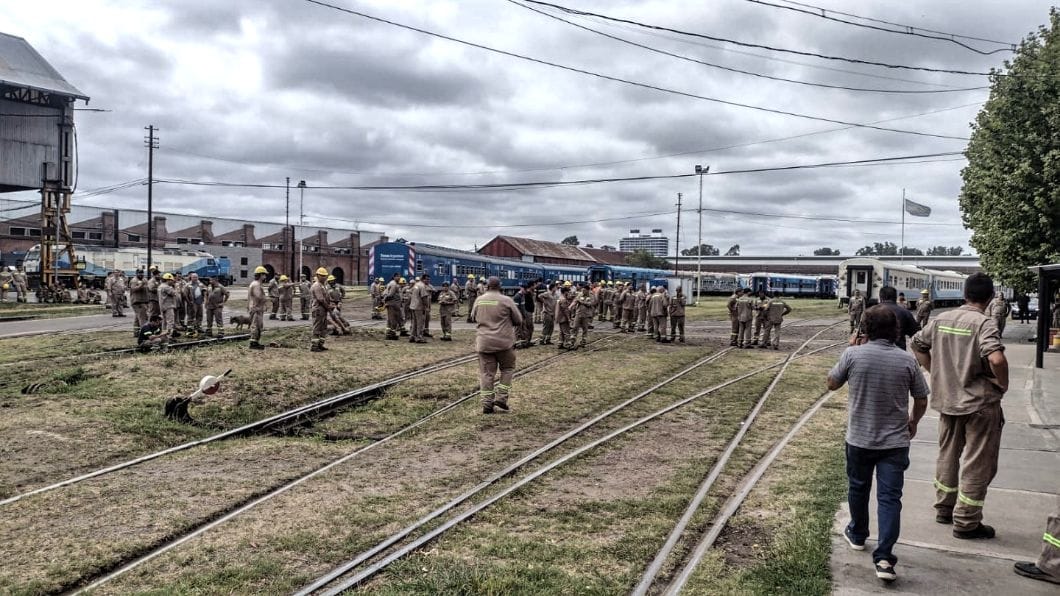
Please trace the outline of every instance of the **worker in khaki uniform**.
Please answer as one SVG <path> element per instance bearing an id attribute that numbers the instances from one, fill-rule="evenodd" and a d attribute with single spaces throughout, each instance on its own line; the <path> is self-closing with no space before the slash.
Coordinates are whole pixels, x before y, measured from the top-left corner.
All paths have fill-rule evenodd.
<path id="1" fill-rule="evenodd" d="M 626 282 L 625 289 L 625 294 L 623 300 L 623 328 L 626 333 L 632 333 L 636 331 L 637 307 L 637 296 L 635 290 L 630 282 Z"/>
<path id="2" fill-rule="evenodd" d="M 643 286 L 638 286 L 636 290 L 634 303 L 636 319 L 636 331 L 642 332 L 646 332 L 647 318 L 647 301 L 649 297 Z"/>
<path id="3" fill-rule="evenodd" d="M 624 284 L 621 282 L 616 282 L 612 294 L 612 320 L 614 329 L 623 329 L 623 305 L 625 294 Z"/>
<path id="4" fill-rule="evenodd" d="M 150 275 L 147 283 L 148 299 L 148 319 L 156 315 L 161 317 L 161 311 L 159 307 L 158 296 L 158 289 L 161 281 L 160 273 L 157 268 L 151 268 Z"/>
<path id="5" fill-rule="evenodd" d="M 406 325 L 411 328 L 413 321 L 412 311 L 410 307 L 411 302 L 412 286 L 403 276 L 399 281 L 402 299 L 402 324 L 404 329 Z M 406 328 L 406 333 L 402 333 L 403 337 L 408 334 Z"/>
<path id="6" fill-rule="evenodd" d="M 13 280 L 17 295 L 16 302 L 25 303 L 28 301 L 28 291 L 29 289 L 27 277 L 21 266 L 18 266 L 13 273 Z"/>
<path id="7" fill-rule="evenodd" d="M 1011 308 L 1007 301 L 1001 292 L 997 292 L 995 297 L 990 303 L 988 307 L 988 313 L 994 320 L 1001 334 L 1003 334 Z"/>
<path id="8" fill-rule="evenodd" d="M 769 298 L 764 290 L 760 290 L 757 294 L 754 305 L 754 327 L 752 341 L 752 345 L 758 345 L 762 338 L 762 330 L 766 323 L 765 308 L 768 306 Z"/>
<path id="9" fill-rule="evenodd" d="M 775 297 L 770 293 L 758 317 L 764 320 L 763 335 L 761 343 L 759 347 L 762 349 L 767 349 L 771 347 L 775 350 L 779 350 L 780 332 L 784 317 L 791 312 L 792 308 L 779 297 Z"/>
<path id="10" fill-rule="evenodd" d="M 552 345 L 551 338 L 554 332 L 555 324 L 555 310 L 556 300 L 555 295 L 556 283 L 554 282 L 547 286 L 543 291 L 539 292 L 537 297 L 539 309 L 542 315 L 542 333 L 541 345 Z"/>
<path id="11" fill-rule="evenodd" d="M 183 300 L 185 305 L 186 321 L 187 326 L 191 327 L 196 335 L 202 332 L 202 323 L 205 300 L 206 286 L 201 283 L 196 273 L 192 273 L 188 275 L 188 280 L 184 287 L 183 294 Z M 120 278 L 115 284 L 116 289 L 120 284 Z"/>
<path id="12" fill-rule="evenodd" d="M 403 327 L 403 323 L 401 301 L 401 286 L 399 285 L 400 273 L 394 273 L 391 280 L 386 286 L 383 292 L 382 300 L 387 313 L 387 326 L 386 339 L 391 340 L 397 340 L 400 335 L 407 334 Z"/>
<path id="13" fill-rule="evenodd" d="M 204 301 L 206 320 L 206 328 L 205 335 L 208 337 L 213 337 L 213 326 L 216 323 L 218 329 L 216 338 L 224 338 L 224 328 L 223 309 L 230 296 L 229 291 L 220 282 L 218 278 L 209 278 Z"/>
<path id="14" fill-rule="evenodd" d="M 570 294 L 572 283 L 566 280 L 560 290 L 559 298 L 555 300 L 554 313 L 554 322 L 559 326 L 560 332 L 560 342 L 558 348 L 560 351 L 572 348 L 571 335 L 571 329 Z"/>
<path id="15" fill-rule="evenodd" d="M 930 292 L 927 288 L 920 291 L 921 297 L 917 302 L 916 307 L 916 320 L 921 329 L 926 327 L 930 314 L 933 309 L 933 304 L 930 298 Z"/>
<path id="16" fill-rule="evenodd" d="M 600 280 L 600 289 L 597 295 L 598 305 L 598 321 L 603 322 L 608 320 L 608 315 L 611 305 L 611 291 L 608 287 L 607 282 Z"/>
<path id="17" fill-rule="evenodd" d="M 419 280 L 417 280 L 411 291 L 410 298 L 410 308 L 413 318 L 413 322 L 410 343 L 426 343 L 425 337 L 425 324 L 431 303 L 430 278 L 429 274 L 423 274 Z"/>
<path id="18" fill-rule="evenodd" d="M 478 286 L 475 280 L 476 279 L 474 274 L 468 274 L 464 290 L 468 304 L 468 308 L 467 323 L 473 323 L 474 321 L 471 314 L 471 309 L 474 304 L 479 292 L 478 291 Z"/>
<path id="19" fill-rule="evenodd" d="M 736 345 L 740 348 L 749 349 L 753 347 L 751 344 L 751 336 L 753 328 L 753 316 L 754 302 L 751 297 L 751 289 L 743 289 L 742 295 L 736 301 L 736 317 L 738 322 L 737 343 Z"/>
<path id="20" fill-rule="evenodd" d="M 254 280 L 248 285 L 248 313 L 250 317 L 250 323 L 249 327 L 250 335 L 249 349 L 263 350 L 264 346 L 260 342 L 263 329 L 264 312 L 268 301 L 265 290 L 264 281 L 268 274 L 268 270 L 263 266 L 257 266 L 254 271 Z"/>
<path id="21" fill-rule="evenodd" d="M 137 334 L 142 326 L 148 324 L 148 305 L 149 301 L 148 288 L 148 283 L 145 279 L 143 270 L 137 270 L 134 277 L 130 280 L 129 287 L 130 300 L 135 317 L 134 324 Z"/>
<path id="22" fill-rule="evenodd" d="M 930 373 L 931 407 L 939 412 L 939 452 L 936 469 L 936 522 L 953 525 L 953 536 L 964 539 L 987 539 L 995 537 L 995 529 L 982 523 L 982 513 L 988 487 L 996 474 L 1002 430 L 1004 423 L 1001 401 L 1009 382 L 1008 365 L 997 323 L 984 312 L 993 294 L 993 281 L 985 274 L 977 273 L 966 278 L 964 286 L 965 306 L 939 314 L 912 338 L 912 347 L 918 360 Z"/>
<path id="23" fill-rule="evenodd" d="M 679 339 L 680 343 L 685 343 L 685 316 L 686 298 L 681 287 L 678 287 L 674 296 L 669 302 L 670 332 L 669 338 L 672 343 L 679 335 Z"/>
<path id="24" fill-rule="evenodd" d="M 279 304 L 279 320 L 284 321 L 293 321 L 292 311 L 293 307 L 294 284 L 290 280 L 287 275 L 280 275 L 277 286 L 276 292 Z"/>
<path id="25" fill-rule="evenodd" d="M 382 300 L 382 296 L 384 289 L 382 278 L 377 278 L 370 286 L 370 295 L 372 302 L 372 310 L 371 319 L 380 319 L 382 318 L 380 313 L 383 308 Z"/>
<path id="26" fill-rule="evenodd" d="M 182 331 L 186 329 L 187 310 L 184 298 L 184 293 L 187 284 L 180 272 L 174 274 L 174 286 L 176 290 L 176 303 L 177 301 L 176 316 L 177 328 Z"/>
<path id="27" fill-rule="evenodd" d="M 670 341 L 666 333 L 666 326 L 669 307 L 667 296 L 664 288 L 653 288 L 653 292 L 650 297 L 648 307 L 651 318 L 655 341 L 661 343 L 669 343 Z"/>
<path id="28" fill-rule="evenodd" d="M 342 314 L 342 302 L 345 296 L 345 287 L 337 282 L 337 278 L 333 275 L 329 274 L 326 278 L 326 285 L 325 289 L 328 294 L 330 306 L 327 310 L 327 317 L 333 325 L 332 333 L 335 335 L 351 335 L 352 331 L 349 323 Z"/>
<path id="29" fill-rule="evenodd" d="M 310 352 L 320 352 L 328 350 L 324 345 L 329 315 L 333 310 L 335 306 L 331 299 L 331 295 L 325 281 L 329 276 L 327 269 L 322 267 L 316 271 L 315 280 L 310 288 L 309 295 L 311 303 L 311 321 L 312 331 Z"/>
<path id="30" fill-rule="evenodd" d="M 505 411 L 509 410 L 509 400 L 516 362 L 515 341 L 515 329 L 522 324 L 522 316 L 511 298 L 501 294 L 501 283 L 498 277 L 492 276 L 487 280 L 486 291 L 478 296 L 472 308 L 472 318 L 477 322 L 476 333 L 476 349 L 479 359 L 481 401 L 483 414 L 493 414 L 496 408 Z M 497 379 L 498 368 L 501 375 Z"/>
<path id="31" fill-rule="evenodd" d="M 304 274 L 302 275 L 299 282 L 295 288 L 296 295 L 299 296 L 301 320 L 309 320 L 311 299 L 311 284 Z"/>
<path id="32" fill-rule="evenodd" d="M 737 302 L 742 294 L 742 290 L 736 289 L 727 302 L 726 306 L 729 316 L 731 325 L 730 342 L 731 346 L 738 346 L 739 329 L 739 325 L 736 306 Z"/>
<path id="33" fill-rule="evenodd" d="M 451 286 L 449 282 L 443 282 L 441 290 L 438 295 L 439 311 L 442 334 L 441 341 L 452 341 L 452 321 L 457 311 L 458 305 L 458 298 L 455 289 Z"/>
<path id="34" fill-rule="evenodd" d="M 177 292 L 175 286 L 175 279 L 172 273 L 167 273 L 162 276 L 162 282 L 158 288 L 158 300 L 162 315 L 162 319 L 163 323 L 162 332 L 170 337 L 177 337 L 176 327 Z"/>
<path id="35" fill-rule="evenodd" d="M 269 317 L 270 320 L 276 320 L 279 309 L 279 283 L 277 275 L 273 277 L 267 284 L 267 296 L 271 304 L 271 311 Z"/>
<path id="36" fill-rule="evenodd" d="M 114 317 L 126 317 L 123 311 L 125 304 L 126 278 L 121 275 L 115 275 L 108 296 L 111 300 L 111 305 Z"/>
<path id="37" fill-rule="evenodd" d="M 587 343 L 588 334 L 595 310 L 595 299 L 589 286 L 586 285 L 582 287 L 580 294 L 574 299 L 574 324 L 571 339 L 571 348 L 580 347 L 585 347 Z M 580 339 L 577 343 L 579 330 L 581 332 Z"/>
<path id="38" fill-rule="evenodd" d="M 855 289 L 848 304 L 848 311 L 850 323 L 850 329 L 853 334 L 860 326 L 862 316 L 865 310 L 865 303 L 860 291 Z"/>
<path id="39" fill-rule="evenodd" d="M 1052 514 L 1048 517 L 1046 529 L 1043 535 L 1043 547 L 1036 564 L 1029 561 L 1021 561 L 1014 564 L 1014 569 L 1017 574 L 1027 577 L 1060 585 L 1060 503 L 1059 501 Z"/>

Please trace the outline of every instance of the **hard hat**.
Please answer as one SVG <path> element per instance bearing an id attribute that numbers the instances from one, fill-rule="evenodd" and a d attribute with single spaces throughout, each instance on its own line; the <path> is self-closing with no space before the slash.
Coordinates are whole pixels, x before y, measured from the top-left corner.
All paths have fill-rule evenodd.
<path id="1" fill-rule="evenodd" d="M 375 280 L 378 282 L 382 282 L 385 280 L 381 277 L 379 277 Z"/>
<path id="2" fill-rule="evenodd" d="M 607 281 L 606 284 L 610 286 L 613 286 L 614 284 L 614 282 L 612 281 Z"/>
<path id="3" fill-rule="evenodd" d="M 473 274 L 469 274 L 468 277 L 468 279 L 475 279 L 476 276 Z"/>
<path id="4" fill-rule="evenodd" d="M 255 268 L 254 273 L 255 275 L 260 274 L 268 274 L 268 270 L 263 266 L 260 266 L 260 265 Z"/>
<path id="5" fill-rule="evenodd" d="M 9 284 L 6 284 L 6 283 L 1 286 L 4 291 L 5 289 L 5 291 L 9 289 Z"/>
<path id="6" fill-rule="evenodd" d="M 403 277 L 400 277 L 398 281 L 399 284 L 407 284 L 407 280 Z"/>
<path id="7" fill-rule="evenodd" d="M 920 293 L 924 295 L 926 295 L 930 294 L 930 291 L 927 289 L 922 289 Z"/>
<path id="8" fill-rule="evenodd" d="M 316 270 L 316 275 L 324 276 L 328 276 L 330 274 L 329 273 L 326 268 L 321 267 Z"/>
<path id="9" fill-rule="evenodd" d="M 333 275 L 328 275 L 327 277 L 327 281 L 329 282 L 337 280 L 335 279 L 337 278 Z"/>
<path id="10" fill-rule="evenodd" d="M 563 287 L 572 287 L 572 284 L 569 280 L 564 282 Z"/>
<path id="11" fill-rule="evenodd" d="M 285 275 L 280 275 L 279 280 L 280 281 L 288 281 L 288 277 Z"/>
<path id="12" fill-rule="evenodd" d="M 166 273 L 162 275 L 162 279 L 165 280 L 170 280 L 174 279 L 174 275 L 170 273 Z"/>

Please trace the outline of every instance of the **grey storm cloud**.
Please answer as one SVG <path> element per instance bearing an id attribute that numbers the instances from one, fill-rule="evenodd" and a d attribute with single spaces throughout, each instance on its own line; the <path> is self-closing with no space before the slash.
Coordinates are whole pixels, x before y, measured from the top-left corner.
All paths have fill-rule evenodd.
<path id="1" fill-rule="evenodd" d="M 168 0 L 147 4 L 108 0 L 62 0 L 45 28 L 33 3 L 13 3 L 0 11 L 0 31 L 25 37 L 68 79 L 109 113 L 79 113 L 79 189 L 88 190 L 147 176 L 143 126 L 153 124 L 161 128 L 155 174 L 167 178 L 274 184 L 305 179 L 311 187 L 360 185 L 477 184 L 685 174 L 697 163 L 711 165 L 711 172 L 964 150 L 966 142 L 855 128 L 686 97 L 570 72 L 443 41 L 300 1 Z M 987 91 L 899 95 L 816 88 L 737 74 L 651 52 L 596 35 L 506 2 L 335 0 L 335 4 L 489 46 L 619 78 L 733 102 L 855 123 L 877 122 L 971 104 L 958 109 L 886 122 L 880 126 L 963 137 Z M 615 245 L 630 228 L 661 227 L 674 239 L 676 193 L 684 194 L 682 246 L 692 245 L 699 185 L 695 177 L 510 191 L 382 192 L 312 189 L 305 192 L 308 223 L 351 223 L 412 240 L 472 249 L 500 232 L 556 240 L 575 233 L 584 242 Z M 936 210 L 929 226 L 914 220 L 907 229 L 907 242 L 913 246 L 968 245 L 957 207 L 962 160 L 930 163 L 711 176 L 704 179 L 704 206 L 715 209 L 897 221 L 902 190 Z M 570 0 L 572 7 L 705 34 L 812 52 L 936 68 L 981 71 L 1000 66 L 1008 53 L 980 56 L 949 43 L 870 31 L 738 0 L 703 3 L 686 0 L 621 1 Z M 563 16 L 579 24 L 695 59 L 778 77 L 864 88 L 934 90 L 988 85 L 985 77 L 872 67 L 748 48 L 585 18 Z M 876 241 L 899 241 L 897 224 L 858 224 L 706 212 L 703 240 L 723 248 L 739 243 L 746 253 L 808 254 L 822 244 L 849 252 Z M 1016 42 L 1048 19 L 1045 5 L 1033 0 L 1005 2 L 955 0 L 883 4 L 861 0 L 843 3 L 843 11 L 930 28 Z M 158 207 L 199 214 L 283 221 L 284 189 L 221 188 L 160 184 L 154 193 Z M 85 204 L 142 207 L 146 191 L 137 187 L 84 199 Z M 612 221 L 551 226 L 522 224 L 607 219 Z"/>

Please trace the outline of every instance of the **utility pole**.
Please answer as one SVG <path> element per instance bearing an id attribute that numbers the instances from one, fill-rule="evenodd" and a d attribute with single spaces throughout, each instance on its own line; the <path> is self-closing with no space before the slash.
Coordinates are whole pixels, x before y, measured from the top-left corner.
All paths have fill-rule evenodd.
<path id="1" fill-rule="evenodd" d="M 289 259 L 287 259 L 289 278 L 293 275 L 294 263 L 293 236 L 292 231 L 290 226 L 289 209 L 290 198 L 289 194 L 290 188 L 290 177 L 286 177 L 285 202 L 285 221 L 284 244 L 285 255 L 289 253 Z"/>
<path id="2" fill-rule="evenodd" d="M 905 214 L 906 210 L 905 203 L 906 199 L 905 198 L 906 192 L 904 188 L 902 190 L 901 218 L 901 236 L 899 249 L 900 263 L 904 263 L 904 248 L 905 250 L 904 242 L 905 220 Z"/>
<path id="3" fill-rule="evenodd" d="M 300 191 L 300 201 L 299 206 L 300 210 L 299 215 L 299 233 L 305 233 L 302 229 L 304 226 L 304 191 L 306 187 L 306 181 L 300 180 L 297 186 Z M 298 243 L 299 250 L 297 279 L 301 281 L 303 266 L 303 260 L 304 246 L 300 237 Z"/>
<path id="4" fill-rule="evenodd" d="M 153 203 L 153 151 L 158 148 L 158 139 L 155 134 L 157 130 L 152 124 L 144 128 L 148 131 L 148 135 L 145 139 L 145 144 L 149 149 L 148 172 L 147 217 L 147 270 L 150 271 L 152 264 L 152 253 L 154 238 Z"/>
<path id="5" fill-rule="evenodd" d="M 680 222 L 682 199 L 682 193 L 678 193 L 677 212 L 677 229 L 675 245 L 675 258 L 674 273 L 677 277 L 679 269 L 680 249 Z"/>
<path id="6" fill-rule="evenodd" d="M 703 190 L 703 175 L 710 171 L 708 165 L 705 169 L 700 165 L 695 165 L 695 172 L 699 178 L 699 206 L 697 210 L 698 216 L 698 243 L 696 251 L 697 255 L 696 297 L 695 303 L 697 306 L 701 291 L 702 259 L 702 248 L 703 244 L 702 233 Z"/>

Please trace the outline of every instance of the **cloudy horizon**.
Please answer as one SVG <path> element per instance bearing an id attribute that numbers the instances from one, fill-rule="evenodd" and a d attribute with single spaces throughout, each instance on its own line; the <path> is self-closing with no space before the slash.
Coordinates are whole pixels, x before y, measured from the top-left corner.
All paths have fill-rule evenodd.
<path id="1" fill-rule="evenodd" d="M 160 132 L 154 172 L 157 179 L 273 185 L 270 189 L 157 183 L 153 202 L 157 211 L 284 222 L 284 178 L 291 177 L 292 223 L 298 220 L 298 181 L 305 180 L 305 224 L 379 231 L 392 237 L 470 250 L 501 234 L 557 241 L 574 234 L 584 244 L 617 246 L 630 229 L 662 228 L 674 247 L 677 193 L 682 193 L 681 248 L 695 245 L 699 183 L 697 176 L 523 189 L 412 191 L 339 190 L 330 187 L 508 184 L 691 174 L 696 163 L 710 167 L 710 173 L 964 151 L 967 141 L 844 126 L 682 96 L 545 66 L 383 24 L 301 0 L 152 2 L 62 1 L 46 12 L 29 2 L 0 8 L 0 32 L 23 37 L 100 110 L 77 112 L 79 163 L 78 194 L 147 177 L 143 127 L 154 124 Z M 989 89 L 953 91 L 990 85 L 986 77 L 878 67 L 751 49 L 536 7 L 585 27 L 696 60 L 766 75 L 846 87 L 947 92 L 901 95 L 813 87 L 729 72 L 621 43 L 507 2 L 334 0 L 334 5 L 491 47 L 587 71 L 700 96 L 824 118 L 952 137 L 965 137 Z M 901 194 L 934 210 L 930 218 L 906 217 L 905 244 L 923 249 L 937 245 L 970 247 L 957 204 L 963 159 L 947 155 L 904 163 L 704 176 L 703 241 L 722 250 L 739 243 L 743 254 L 807 255 L 825 245 L 847 254 L 874 242 L 900 242 Z M 1000 67 L 1010 51 L 983 56 L 948 42 L 873 31 L 741 0 L 710 3 L 569 1 L 557 4 L 665 27 L 800 51 L 929 68 L 982 72 Z M 915 26 L 1016 43 L 1048 20 L 1048 7 L 1029 0 L 1008 3 L 941 1 L 911 5 L 821 0 L 820 6 Z M 104 194 L 73 197 L 77 205 L 144 209 L 146 189 L 137 185 Z M 32 199 L 34 193 L 15 193 L 2 198 Z M 998 45 L 968 42 L 991 51 Z"/>

